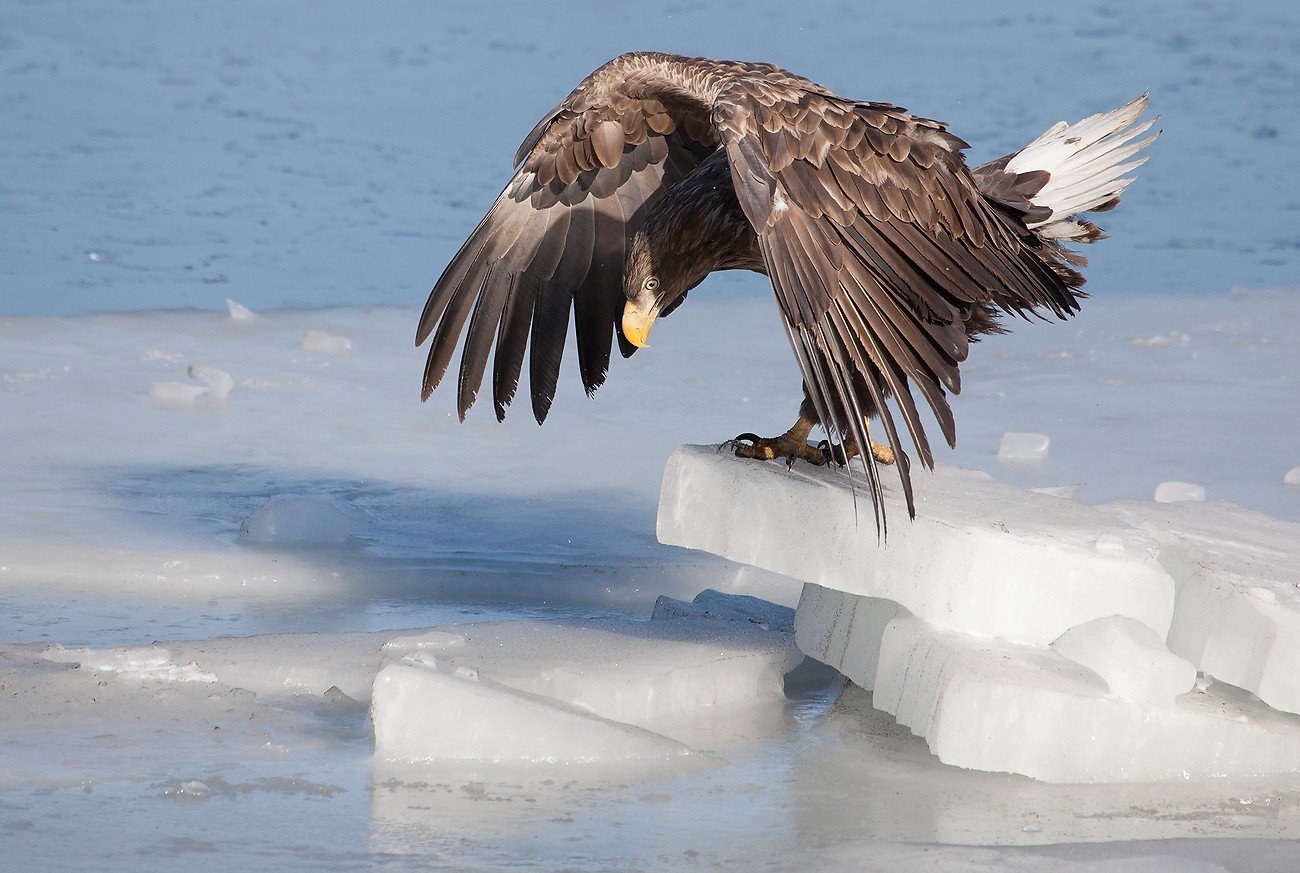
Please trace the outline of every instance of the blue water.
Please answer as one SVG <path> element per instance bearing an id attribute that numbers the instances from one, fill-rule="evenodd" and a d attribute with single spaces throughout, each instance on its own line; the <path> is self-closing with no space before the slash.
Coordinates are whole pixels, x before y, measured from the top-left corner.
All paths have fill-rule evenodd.
<path id="1" fill-rule="evenodd" d="M 1115 238 L 1094 249 L 1090 288 L 1097 294 L 1222 292 L 1234 286 L 1295 286 L 1300 257 L 1300 188 L 1294 183 L 1300 103 L 1300 4 L 1270 0 L 1075 4 L 916 4 L 679 2 L 656 8 L 640 3 L 571 4 L 398 2 L 385 4 L 174 0 L 166 3 L 5 1 L 0 33 L 0 314 L 41 314 L 181 307 L 220 308 L 228 296 L 255 308 L 349 304 L 421 304 L 431 281 L 504 183 L 516 144 L 538 116 L 595 66 L 626 49 L 653 49 L 774 61 L 855 97 L 892 101 L 951 123 L 981 161 L 1022 145 L 1051 123 L 1112 107 L 1149 88 L 1164 131 L 1141 180 L 1104 224 Z M 758 276 L 710 283 L 722 293 L 764 289 Z"/>

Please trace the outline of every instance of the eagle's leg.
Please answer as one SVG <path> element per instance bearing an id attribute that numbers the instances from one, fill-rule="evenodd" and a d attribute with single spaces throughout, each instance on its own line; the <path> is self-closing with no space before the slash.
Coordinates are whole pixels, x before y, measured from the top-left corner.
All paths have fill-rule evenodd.
<path id="1" fill-rule="evenodd" d="M 858 456 L 860 452 L 856 439 L 850 436 L 841 447 L 836 447 L 835 456 L 837 462 L 845 464 L 853 458 Z M 872 457 L 879 463 L 892 465 L 895 461 L 895 454 L 892 447 L 870 440 Z"/>
<path id="2" fill-rule="evenodd" d="M 819 448 L 808 443 L 808 436 L 817 422 L 816 413 L 806 398 L 801 406 L 798 419 L 792 427 L 781 436 L 770 438 L 760 438 L 753 434 L 741 434 L 733 440 L 737 457 L 765 460 L 784 458 L 792 464 L 795 459 L 801 459 L 815 465 L 824 465 L 829 460 L 828 455 Z"/>

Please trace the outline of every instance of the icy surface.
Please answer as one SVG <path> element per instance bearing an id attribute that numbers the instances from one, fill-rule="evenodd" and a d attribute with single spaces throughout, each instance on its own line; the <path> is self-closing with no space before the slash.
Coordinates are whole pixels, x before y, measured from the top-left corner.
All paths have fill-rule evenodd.
<path id="1" fill-rule="evenodd" d="M 1008 432 L 1004 434 L 999 444 L 998 455 L 999 460 L 1006 461 L 1040 461 L 1047 457 L 1050 441 L 1047 435 L 1041 434 Z"/>
<path id="2" fill-rule="evenodd" d="M 1006 486 L 980 472 L 945 466 L 916 477 L 916 520 L 908 524 L 902 498 L 888 485 L 886 503 L 894 519 L 885 541 L 877 539 L 866 509 L 856 504 L 847 479 L 835 471 L 801 464 L 788 472 L 782 464 L 753 464 L 714 447 L 684 447 L 674 453 L 665 469 L 658 524 L 660 541 L 702 550 L 837 590 L 892 600 L 935 626 L 1044 646 L 1066 630 L 1094 618 L 1116 614 L 1132 617 L 1164 635 L 1173 610 L 1174 584 L 1156 560 L 1156 540 L 1090 507 Z"/>
<path id="3" fill-rule="evenodd" d="M 1158 504 L 1126 501 L 1102 507 L 1118 518 L 1148 531 L 1162 540 L 1161 563 L 1178 584 L 1178 598 L 1168 640 L 1169 648 L 1212 676 L 1248 690 L 1273 707 L 1300 714 L 1300 592 L 1300 525 L 1284 522 L 1221 502 Z"/>
<path id="4" fill-rule="evenodd" d="M 1060 655 L 1096 673 L 1107 685 L 1111 695 L 1136 704 L 1157 707 L 1173 706 L 1175 698 L 1192 690 L 1196 683 L 1197 668 L 1194 664 L 1169 652 L 1162 638 L 1145 625 L 1119 615 L 1094 620 L 1072 628 L 1051 644 L 1051 649 Z"/>
<path id="5" fill-rule="evenodd" d="M 366 513 L 327 495 L 280 494 L 272 496 L 245 519 L 240 528 L 241 535 L 251 541 L 270 543 L 314 542 L 318 543 L 344 542 L 367 526 Z"/>
<path id="6" fill-rule="evenodd" d="M 1300 486 L 1300 466 L 1296 466 L 1289 470 L 1284 477 L 1284 484 L 1294 486 Z"/>
<path id="7" fill-rule="evenodd" d="M 144 643 L 290 630 L 328 631 L 309 646 L 292 634 L 259 637 L 264 653 L 235 675 L 267 692 L 196 682 L 154 682 L 76 668 L 0 644 L 0 839 L 7 863 L 38 869 L 155 870 L 500 869 L 524 863 L 545 869 L 753 869 L 1145 871 L 1223 869 L 1238 873 L 1299 869 L 1300 799 L 1294 779 L 1224 779 L 1149 786 L 1056 786 L 947 767 L 854 689 L 833 707 L 828 693 L 807 689 L 748 723 L 690 739 L 692 747 L 723 749 L 730 764 L 673 778 L 532 782 L 479 771 L 409 784 L 373 774 L 365 704 L 355 702 L 374 652 L 351 666 L 346 632 L 522 617 L 645 614 L 660 593 L 688 601 L 706 586 L 794 603 L 799 587 L 777 576 L 657 545 L 650 534 L 663 461 L 678 444 L 785 430 L 799 398 L 799 378 L 761 276 L 714 276 L 656 334 L 655 348 L 615 365 L 593 404 L 568 370 L 545 429 L 518 408 L 502 429 L 484 409 L 457 426 L 449 398 L 415 404 L 421 356 L 409 343 L 425 290 L 503 183 L 515 147 L 534 120 L 590 70 L 620 50 L 647 48 L 777 61 L 856 97 L 891 100 L 954 124 L 982 161 L 1022 145 L 1050 122 L 1117 105 L 1149 85 L 1167 134 L 1131 197 L 1102 223 L 1115 239 L 1089 251 L 1089 298 L 1080 317 L 1062 325 L 1021 324 L 975 348 L 963 369 L 955 460 L 1033 487 L 1088 481 L 1084 502 L 1147 498 L 1163 480 L 1198 481 L 1214 496 L 1297 522 L 1300 492 L 1278 481 L 1297 462 L 1297 295 L 1225 290 L 1295 284 L 1294 192 L 1277 182 L 1296 142 L 1296 7 L 1278 3 L 958 7 L 905 3 L 859 11 L 784 4 L 685 4 L 657 16 L 638 10 L 398 2 L 379 11 L 348 4 L 109 4 L 61 0 L 6 6 L 0 45 L 4 234 L 0 234 L 0 311 L 10 314 L 190 307 L 218 311 L 0 322 L 0 639 L 135 650 Z M 381 523 L 348 546 L 241 543 L 239 523 L 274 493 L 322 493 L 373 512 Z M 191 363 L 219 367 L 238 382 L 227 403 L 158 409 L 146 395 L 150 382 L 184 383 Z M 1039 464 L 998 465 L 997 444 L 1006 430 L 1051 433 L 1052 456 Z M 312 328 L 355 341 L 347 356 L 308 354 L 298 344 Z M 282 306 L 399 304 L 399 308 L 284 312 Z M 258 310 L 255 321 L 235 321 L 227 296 Z M 917 57 L 954 58 L 918 72 Z"/>
<path id="8" fill-rule="evenodd" d="M 1300 769 L 1300 718 L 1276 712 L 1243 695 L 1227 696 L 1224 685 L 1180 697 L 1173 706 L 1115 697 L 1100 676 L 1057 653 L 936 629 L 909 615 L 892 618 L 884 630 L 874 686 L 873 703 L 923 738 L 938 759 L 957 766 L 1018 773 L 1053 782 L 1091 782 L 1171 780 L 1239 773 L 1292 773 Z"/>
<path id="9" fill-rule="evenodd" d="M 706 588 L 689 603 L 662 595 L 656 602 L 652 614 L 652 620 L 665 620 L 679 618 L 706 618 L 756 626 L 763 629 L 794 630 L 795 609 L 746 595 L 731 595 Z"/>
<path id="10" fill-rule="evenodd" d="M 1154 494 L 1154 501 L 1161 503 L 1169 503 L 1191 501 L 1205 501 L 1206 495 L 1204 487 L 1193 483 L 1173 481 L 1161 482 L 1156 488 Z"/>
<path id="11" fill-rule="evenodd" d="M 249 321 L 256 318 L 256 314 L 247 307 L 230 298 L 226 298 L 226 304 L 231 319 L 238 322 Z"/>
<path id="12" fill-rule="evenodd" d="M 615 721 L 659 730 L 705 718 L 710 711 L 783 698 L 782 677 L 802 658 L 788 633 L 725 622 L 673 621 L 631 622 L 623 619 L 484 622 L 457 629 L 466 644 L 434 650 L 422 649 L 410 655 L 451 670 L 463 669 L 507 688 L 557 701 L 574 709 Z"/>
<path id="13" fill-rule="evenodd" d="M 309 330 L 304 335 L 300 344 L 303 350 L 316 353 L 335 355 L 343 354 L 351 350 L 352 344 L 348 338 L 340 336 L 335 336 L 319 330 Z"/>
<path id="14" fill-rule="evenodd" d="M 433 663 L 403 663 L 386 666 L 376 678 L 372 708 L 377 758 L 391 764 L 464 762 L 551 765 L 639 763 L 688 755 L 690 751 L 680 744 L 648 731 L 594 716 L 540 695 L 524 694 L 475 675 L 444 669 Z"/>

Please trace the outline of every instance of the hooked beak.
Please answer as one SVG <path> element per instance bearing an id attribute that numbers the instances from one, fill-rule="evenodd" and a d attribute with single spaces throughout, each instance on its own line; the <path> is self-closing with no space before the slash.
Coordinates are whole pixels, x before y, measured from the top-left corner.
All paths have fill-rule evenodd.
<path id="1" fill-rule="evenodd" d="M 642 309 L 636 300 L 628 300 L 625 305 L 621 323 L 622 332 L 628 341 L 638 348 L 648 347 L 646 341 L 652 325 L 658 315 L 659 307 L 652 304 L 648 310 Z"/>

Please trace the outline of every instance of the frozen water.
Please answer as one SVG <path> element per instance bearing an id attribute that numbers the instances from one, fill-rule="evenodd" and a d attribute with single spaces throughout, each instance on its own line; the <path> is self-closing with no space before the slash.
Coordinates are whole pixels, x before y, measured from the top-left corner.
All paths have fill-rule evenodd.
<path id="1" fill-rule="evenodd" d="M 1300 526 L 1220 502 L 1161 504 L 1127 501 L 1102 507 L 1117 517 L 1158 537 L 1163 545 L 1159 560 L 1178 584 L 1178 595 L 1168 639 L 1169 649 L 1218 679 L 1248 690 L 1273 707 L 1300 714 L 1300 591 Z"/>
<path id="2" fill-rule="evenodd" d="M 1162 503 L 1169 503 L 1189 501 L 1205 501 L 1206 495 L 1204 487 L 1196 484 L 1176 481 L 1161 482 L 1156 488 L 1154 494 L 1154 501 Z"/>
<path id="3" fill-rule="evenodd" d="M 301 348 L 306 351 L 334 355 L 343 354 L 351 350 L 352 344 L 349 338 L 331 335 L 323 331 L 315 330 L 309 330 L 304 335 L 301 341 Z"/>
<path id="4" fill-rule="evenodd" d="M 1295 283 L 1294 197 L 1277 179 L 1295 144 L 1296 8 L 1278 2 L 974 7 L 899 3 L 856 15 L 816 4 L 773 39 L 790 5 L 763 0 L 739 17 L 728 3 L 698 2 L 630 22 L 626 11 L 401 2 L 379 14 L 355 4 L 9 3 L 0 48 L 7 233 L 0 235 L 0 308 L 7 314 L 193 307 L 214 311 L 0 322 L 0 640 L 59 640 L 72 649 L 278 630 L 346 631 L 542 615 L 645 614 L 659 593 L 688 600 L 706 586 L 794 602 L 790 580 L 655 544 L 650 533 L 663 461 L 680 442 L 712 442 L 742 430 L 779 434 L 792 419 L 800 383 L 761 276 L 712 277 L 658 333 L 654 349 L 615 365 L 595 404 L 567 370 L 546 429 L 518 408 L 500 429 L 487 413 L 458 426 L 449 399 L 415 404 L 421 360 L 409 337 L 425 288 L 499 189 L 518 139 L 580 77 L 619 50 L 645 47 L 778 61 L 856 97 L 889 99 L 953 123 L 981 161 L 1020 146 L 1049 122 L 1120 104 L 1149 83 L 1167 134 L 1132 198 L 1102 223 L 1116 238 L 1090 252 L 1090 301 L 1065 325 L 1021 325 L 975 349 L 964 366 L 956 461 L 1036 486 L 1088 480 L 1085 502 L 1147 498 L 1162 479 L 1192 478 L 1216 497 L 1300 521 L 1298 491 L 1277 481 L 1297 461 L 1297 294 L 1224 291 Z M 719 869 L 1044 870 L 1296 870 L 1300 819 L 1295 780 L 1227 778 L 1150 786 L 1056 786 L 942 766 L 888 716 L 806 695 L 758 710 L 723 766 L 680 778 L 541 784 L 481 771 L 406 784 L 371 775 L 372 732 L 355 706 L 323 713 L 328 684 L 274 704 L 217 684 L 142 682 L 0 648 L 0 840 L 9 864 L 37 869 L 176 870 L 384 868 Z M 346 550 L 241 544 L 239 522 L 272 493 L 324 493 L 373 511 L 383 521 Z M 195 360 L 237 376 L 229 402 L 191 415 L 152 406 L 144 386 L 175 379 Z M 290 637 L 271 639 L 241 677 L 271 685 L 280 648 L 298 682 L 346 641 L 326 635 L 299 659 Z M 997 443 L 1008 428 L 1052 433 L 1051 457 L 1038 464 L 998 465 Z M 355 340 L 351 354 L 327 358 L 300 350 L 307 328 Z M 226 296 L 259 310 L 254 322 L 227 318 Z M 331 671 L 351 695 L 365 670 Z M 1222 428 L 1203 426 L 1207 407 L 1233 436 L 1225 454 Z M 916 57 L 960 58 L 918 72 Z M 341 303 L 348 311 L 279 311 Z"/>
<path id="5" fill-rule="evenodd" d="M 212 367 L 191 364 L 187 372 L 190 378 L 207 387 L 207 395 L 215 400 L 225 400 L 234 386 L 234 381 L 230 374 Z"/>
<path id="6" fill-rule="evenodd" d="M 335 543 L 348 541 L 352 536 L 366 527 L 365 513 L 328 495 L 279 494 L 271 497 L 246 518 L 240 528 L 241 535 L 251 541 L 269 543 Z"/>
<path id="7" fill-rule="evenodd" d="M 231 319 L 235 321 L 249 321 L 256 318 L 256 314 L 247 307 L 230 298 L 226 298 L 225 302 Z"/>
<path id="8" fill-rule="evenodd" d="M 808 583 L 804 588 L 796 615 L 796 641 L 799 649 L 810 657 L 835 668 L 861 687 L 868 690 L 874 689 L 885 627 L 900 613 L 900 607 L 894 601 L 873 597 L 865 597 Z"/>
<path id="9" fill-rule="evenodd" d="M 1067 659 L 1091 670 L 1104 680 L 1113 696 L 1138 704 L 1154 707 L 1173 706 L 1175 698 L 1192 690 L 1196 683 L 1197 668 L 1194 664 L 1169 652 L 1163 639 L 1148 627 L 1125 617 L 1112 616 L 1093 620 L 1072 628 L 1051 644 L 1051 649 Z"/>
<path id="10" fill-rule="evenodd" d="M 1289 470 L 1284 477 L 1284 484 L 1294 486 L 1300 486 L 1300 466 L 1296 466 Z"/>
<path id="11" fill-rule="evenodd" d="M 722 621 L 629 621 L 624 619 L 488 622 L 443 629 L 463 636 L 465 644 L 416 649 L 410 657 L 426 657 L 449 669 L 466 668 L 504 687 L 547 698 L 606 719 L 664 732 L 735 706 L 783 700 L 782 678 L 801 658 L 790 634 Z"/>
<path id="12" fill-rule="evenodd" d="M 376 679 L 371 713 L 375 729 L 376 757 L 389 764 L 465 762 L 548 764 L 552 765 L 641 763 L 690 755 L 689 749 L 667 738 L 636 727 L 604 719 L 539 695 L 523 693 L 480 678 L 441 670 L 437 665 L 401 663 L 385 666 Z"/>
<path id="13" fill-rule="evenodd" d="M 998 459 L 1004 461 L 1038 461 L 1047 458 L 1050 441 L 1049 437 L 1043 434 L 1007 432 L 1002 437 L 998 451 Z"/>
<path id="14" fill-rule="evenodd" d="M 1086 483 L 1073 483 L 1068 485 L 1048 486 L 1042 486 L 1029 489 L 1036 493 L 1045 494 L 1063 499 L 1073 499 L 1084 486 L 1085 488 Z"/>
<path id="15" fill-rule="evenodd" d="M 181 408 L 194 406 L 197 400 L 208 394 L 208 390 L 205 386 L 176 382 L 152 382 L 149 387 L 149 396 L 154 403 L 160 406 Z"/>
<path id="16" fill-rule="evenodd" d="M 1056 652 L 936 629 L 910 615 L 892 618 L 883 634 L 873 696 L 874 704 L 924 738 L 932 752 L 945 763 L 977 769 L 1019 773 L 1050 782 L 1094 782 L 1171 780 L 1239 773 L 1295 772 L 1300 769 L 1300 718 L 1276 712 L 1222 685 L 1180 697 L 1174 705 L 1144 703 L 1113 696 L 1102 678 Z"/>
<path id="17" fill-rule="evenodd" d="M 671 456 L 664 474 L 658 524 L 660 541 L 707 551 L 825 587 L 892 600 L 935 626 L 1044 646 L 1070 628 L 1094 618 L 1115 614 L 1130 616 L 1164 635 L 1173 611 L 1174 585 L 1156 560 L 1156 540 L 1088 506 L 1007 486 L 980 472 L 945 466 L 915 477 L 917 518 L 909 523 L 899 495 L 887 485 L 886 502 L 894 522 L 882 542 L 842 474 L 822 468 L 751 463 L 714 448 L 686 446 Z"/>
<path id="18" fill-rule="evenodd" d="M 665 596 L 658 597 L 653 609 L 652 620 L 663 620 L 681 618 L 705 618 L 754 625 L 762 629 L 794 630 L 795 609 L 747 595 L 726 594 L 712 589 L 706 589 L 696 596 L 690 603 Z"/>
<path id="19" fill-rule="evenodd" d="M 443 629 L 388 641 L 382 652 L 402 659 L 383 668 L 376 679 L 372 708 L 377 756 L 388 763 L 446 761 L 541 763 L 614 763 L 665 759 L 685 754 L 687 748 L 648 729 L 669 733 L 739 706 L 783 700 L 782 677 L 800 658 L 789 634 L 725 620 L 717 621 L 662 620 L 646 623 L 623 620 L 494 622 Z M 770 614 L 781 607 L 754 602 L 730 608 Z M 704 602 L 721 605 L 716 592 Z"/>

